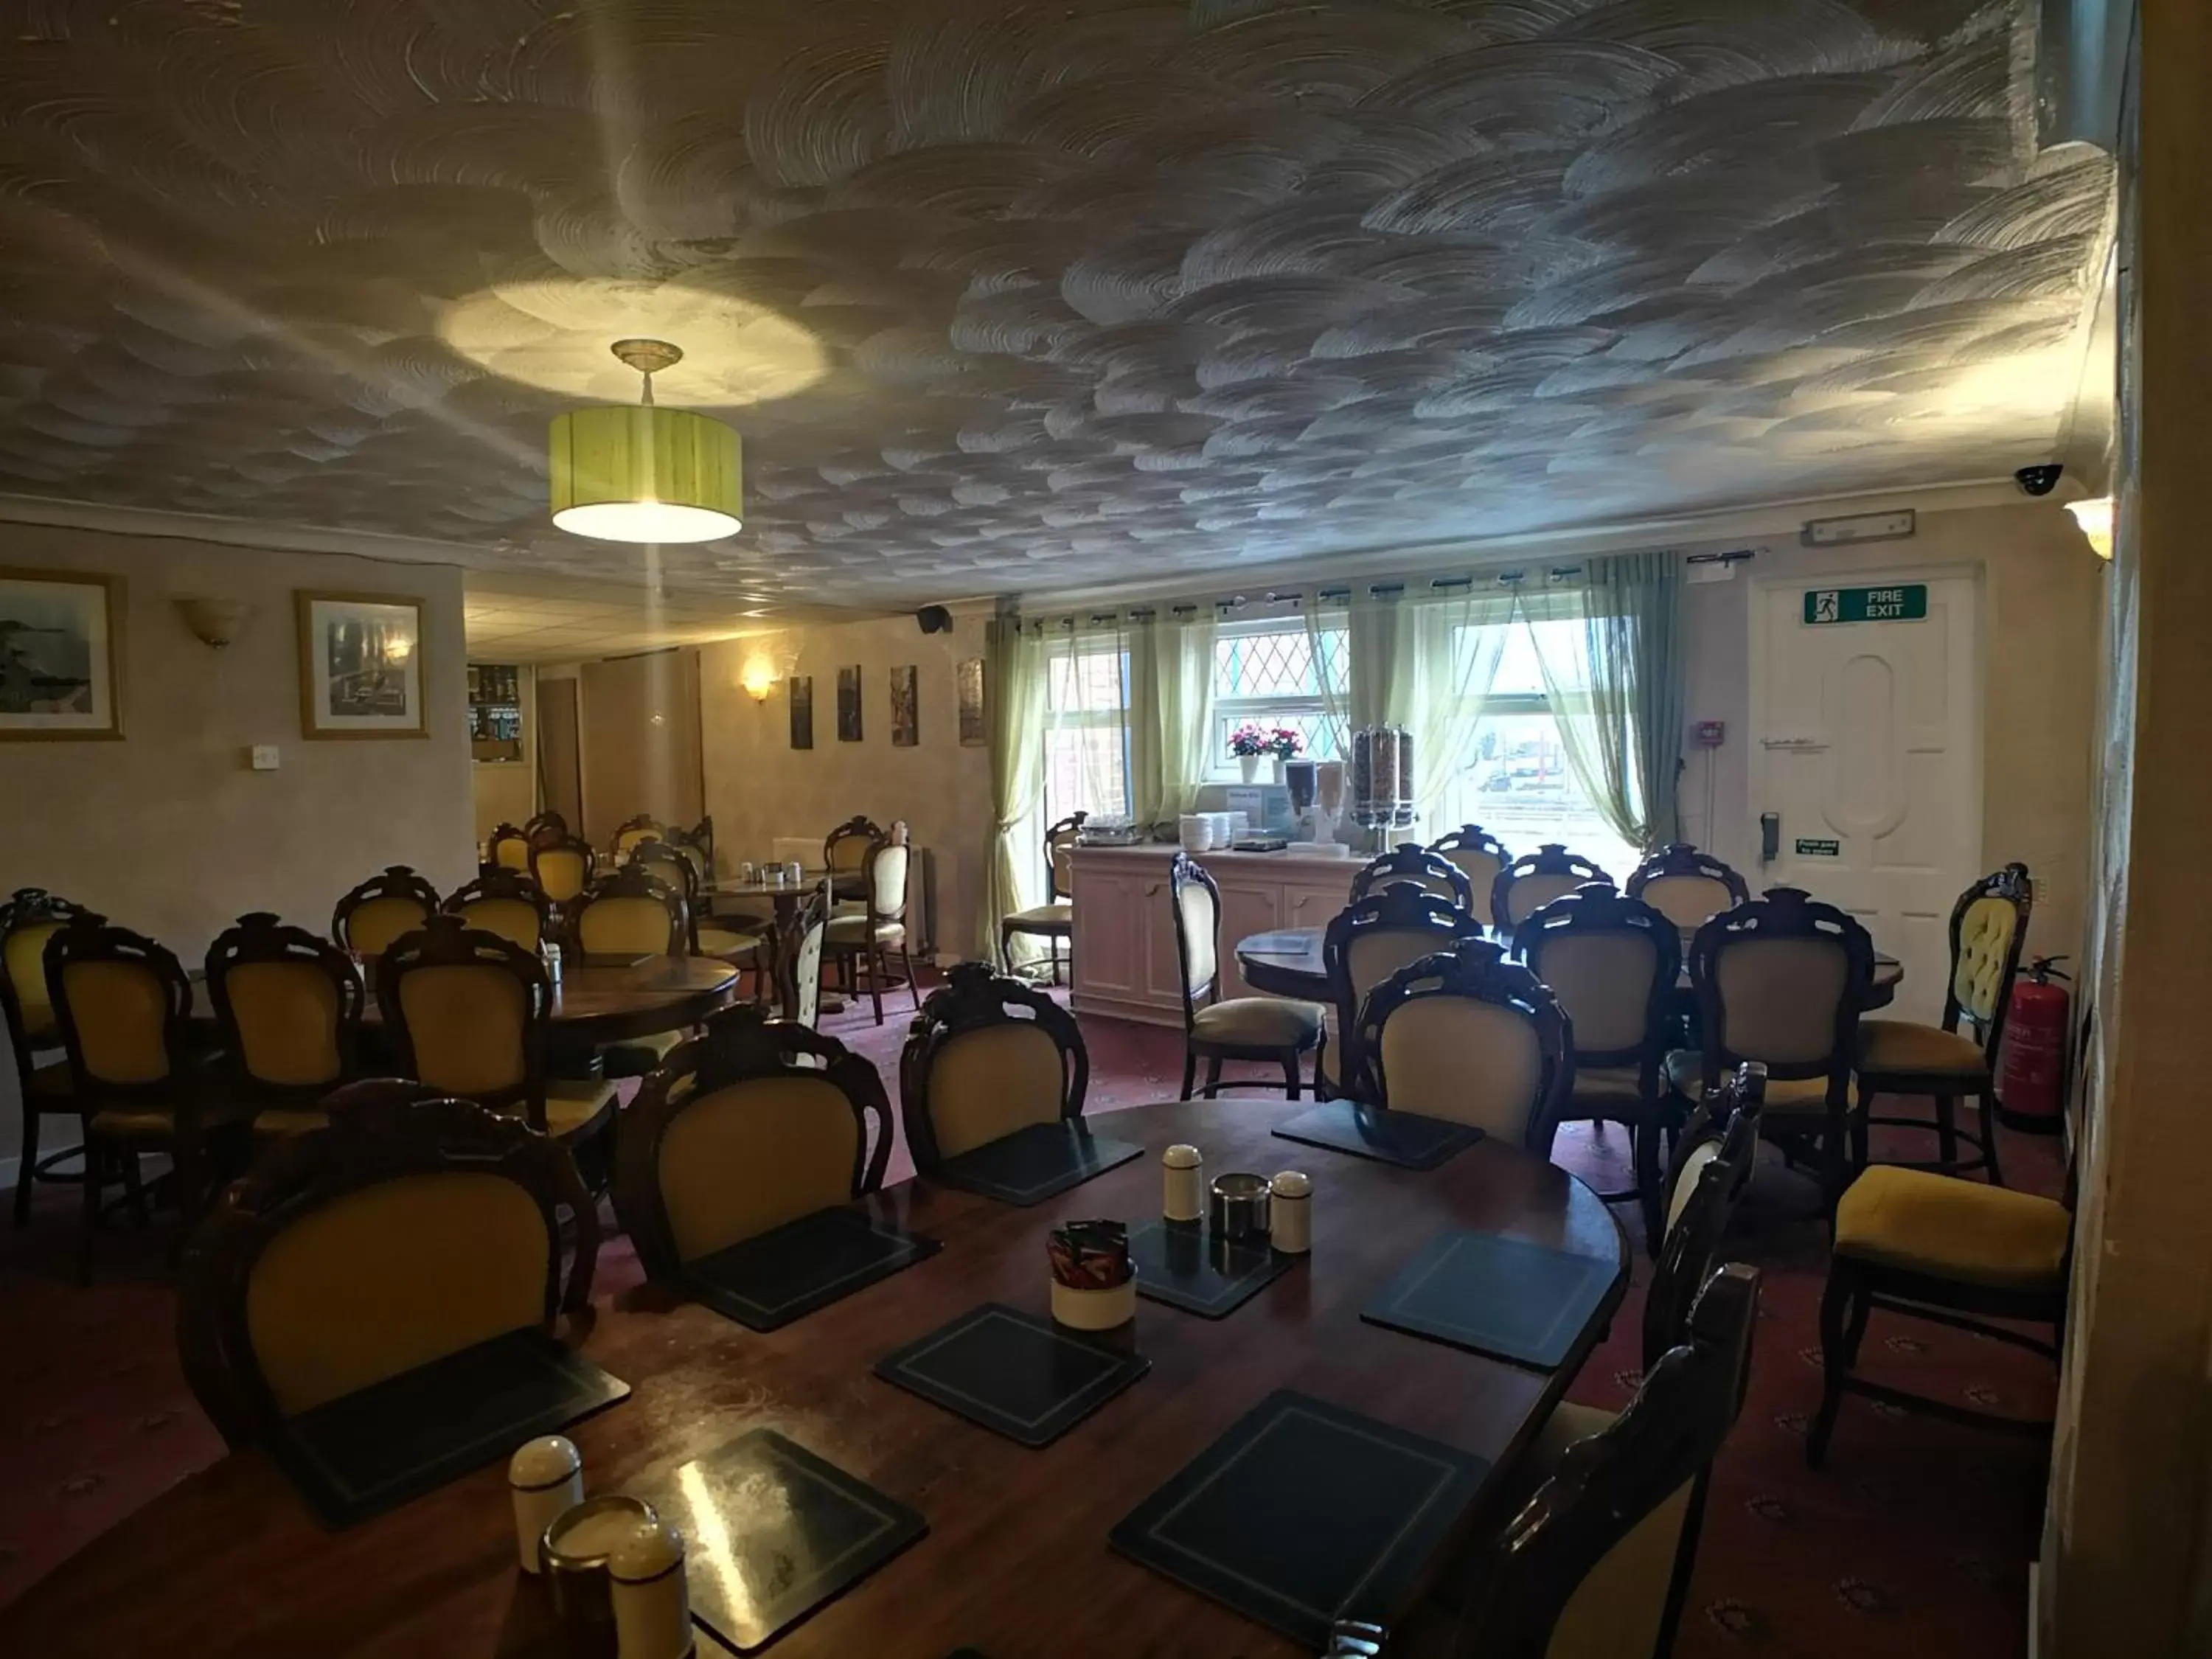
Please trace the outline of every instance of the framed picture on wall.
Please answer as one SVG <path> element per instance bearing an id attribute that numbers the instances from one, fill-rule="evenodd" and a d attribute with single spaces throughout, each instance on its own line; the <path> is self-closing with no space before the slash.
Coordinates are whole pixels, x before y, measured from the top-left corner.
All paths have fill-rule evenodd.
<path id="1" fill-rule="evenodd" d="M 813 746 L 813 684 L 811 676 L 793 675 L 788 679 L 790 738 L 790 747 L 794 750 L 811 750 Z"/>
<path id="2" fill-rule="evenodd" d="M 893 667 L 890 672 L 892 745 L 905 747 L 917 746 L 919 739 L 918 698 L 918 669 L 915 664 Z"/>
<path id="3" fill-rule="evenodd" d="M 984 659 L 978 657 L 958 661 L 956 669 L 958 741 L 962 746 L 985 746 L 988 743 L 984 709 Z"/>
<path id="4" fill-rule="evenodd" d="M 423 694 L 422 605 L 420 599 L 387 595 L 321 592 L 301 590 L 295 592 L 299 633 L 302 733 L 307 738 L 422 737 L 427 735 Z"/>
<path id="5" fill-rule="evenodd" d="M 0 740 L 116 739 L 123 735 L 118 664 L 120 657 L 121 579 L 104 574 L 0 568 Z"/>
<path id="6" fill-rule="evenodd" d="M 858 742 L 862 740 L 862 721 L 860 692 L 860 667 L 855 665 L 839 669 L 837 682 L 837 735 L 840 741 Z"/>

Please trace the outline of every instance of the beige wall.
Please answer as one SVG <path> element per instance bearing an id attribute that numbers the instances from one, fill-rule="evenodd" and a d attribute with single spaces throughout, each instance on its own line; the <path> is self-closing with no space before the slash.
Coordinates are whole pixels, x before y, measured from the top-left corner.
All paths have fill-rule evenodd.
<path id="1" fill-rule="evenodd" d="M 195 967 L 212 937 L 242 912 L 267 908 L 313 930 L 325 931 L 338 896 L 389 863 L 411 863 L 443 890 L 467 878 L 473 867 L 460 573 L 457 569 L 11 525 L 0 532 L 0 565 L 111 572 L 125 579 L 122 741 L 0 743 L 0 891 L 31 884 L 61 893 L 162 940 Z M 428 738 L 307 741 L 301 736 L 294 591 L 299 588 L 402 593 L 423 599 Z M 246 600 L 254 608 L 233 644 L 218 653 L 189 634 L 172 599 L 193 593 Z M 15 1151 L 17 1117 L 12 1069 L 0 1084 L 0 1157 Z M 277 771 L 251 771 L 247 751 L 257 744 L 279 747 Z"/>
<path id="2" fill-rule="evenodd" d="M 580 670 L 580 728 L 586 836 L 597 847 L 607 848 L 621 823 L 642 812 L 664 822 L 689 827 L 702 815 L 698 647 L 684 647 L 587 663 Z"/>
<path id="3" fill-rule="evenodd" d="M 1685 834 L 1748 873 L 1757 871 L 1757 804 L 1749 799 L 1748 746 L 1753 739 L 1749 681 L 1750 596 L 1756 581 L 1844 576 L 1879 580 L 1887 570 L 1967 569 L 1979 574 L 1984 724 L 1983 864 L 2026 861 L 2038 883 L 2031 945 L 2039 953 L 2080 956 L 2091 816 L 2090 733 L 2096 704 L 2098 612 L 2103 568 L 2060 506 L 2024 500 L 2016 507 L 1922 514 L 1914 538 L 1839 550 L 1771 544 L 1727 581 L 1694 585 L 1685 590 L 1685 643 L 1689 663 L 1686 720 L 1725 720 L 1727 740 L 1717 752 L 1687 749 L 1680 792 Z M 1713 822 L 1706 823 L 1705 768 L 1713 768 Z"/>
<path id="4" fill-rule="evenodd" d="M 988 750 L 958 744 L 955 678 L 957 661 L 982 655 L 982 620 L 961 617 L 951 632 L 924 636 L 912 617 L 819 626 L 702 647 L 701 696 L 707 809 L 715 819 L 718 848 L 723 864 L 767 857 L 774 836 L 822 837 L 837 823 L 861 812 L 884 824 L 902 817 L 933 860 L 936 944 L 940 956 L 973 955 L 984 856 L 992 827 Z M 889 669 L 908 663 L 918 667 L 920 743 L 908 749 L 891 744 Z M 863 742 L 842 743 L 836 737 L 837 669 L 858 664 L 862 670 Z M 790 748 L 787 672 L 813 676 L 815 746 L 809 751 Z M 778 681 L 766 701 L 757 704 L 738 684 L 746 663 L 757 655 L 774 662 Z"/>

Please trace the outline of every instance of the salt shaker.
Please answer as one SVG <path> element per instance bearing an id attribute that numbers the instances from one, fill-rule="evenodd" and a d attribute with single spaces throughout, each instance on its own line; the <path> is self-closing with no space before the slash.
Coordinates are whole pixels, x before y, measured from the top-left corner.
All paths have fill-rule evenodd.
<path id="1" fill-rule="evenodd" d="M 514 1453 L 508 1470 L 520 1566 L 533 1576 L 541 1571 L 539 1543 L 548 1526 L 566 1511 L 585 1500 L 582 1460 L 576 1446 L 564 1437 L 550 1436 L 531 1440 Z"/>
<path id="2" fill-rule="evenodd" d="M 1206 1195 L 1202 1155 L 1197 1147 L 1186 1144 L 1171 1145 L 1163 1155 L 1164 1179 L 1163 1217 L 1169 1222 L 1196 1223 L 1205 1212 Z"/>
<path id="3" fill-rule="evenodd" d="M 1275 1251 L 1285 1254 L 1304 1254 L 1310 1251 L 1311 1200 L 1312 1182 L 1304 1172 L 1291 1170 L 1277 1174 L 1271 1181 L 1271 1243 Z"/>
<path id="4" fill-rule="evenodd" d="M 689 1606 L 684 1540 L 680 1532 L 663 1522 L 641 1522 L 613 1546 L 607 1560 L 620 1659 L 686 1659 L 696 1649 Z"/>

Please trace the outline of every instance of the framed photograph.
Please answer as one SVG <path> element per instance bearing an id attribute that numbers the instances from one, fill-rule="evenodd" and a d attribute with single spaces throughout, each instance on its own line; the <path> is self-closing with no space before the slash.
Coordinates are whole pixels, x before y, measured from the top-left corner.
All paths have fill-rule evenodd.
<path id="1" fill-rule="evenodd" d="M 0 740 L 117 739 L 123 735 L 119 683 L 122 580 L 108 575 L 0 568 Z"/>
<path id="2" fill-rule="evenodd" d="M 837 682 L 837 737 L 841 742 L 859 742 L 862 740 L 862 722 L 860 690 L 860 667 L 855 665 L 839 669 Z"/>
<path id="3" fill-rule="evenodd" d="M 893 667 L 890 672 L 892 745 L 904 747 L 916 746 L 919 740 L 918 696 L 918 669 L 915 664 Z"/>
<path id="4" fill-rule="evenodd" d="M 423 696 L 422 601 L 388 595 L 300 592 L 295 592 L 300 641 L 302 732 L 306 738 L 422 737 L 427 735 Z"/>
<path id="5" fill-rule="evenodd" d="M 975 658 L 960 660 L 956 668 L 958 740 L 961 746 L 986 746 L 988 741 L 984 712 L 984 659 Z"/>
<path id="6" fill-rule="evenodd" d="M 811 750 L 813 746 L 813 684 L 811 676 L 792 675 L 788 680 L 790 747 L 794 750 Z"/>

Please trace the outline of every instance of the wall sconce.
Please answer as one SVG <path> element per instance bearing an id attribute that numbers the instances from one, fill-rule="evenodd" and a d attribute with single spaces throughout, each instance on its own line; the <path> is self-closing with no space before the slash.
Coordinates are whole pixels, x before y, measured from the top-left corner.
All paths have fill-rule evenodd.
<path id="1" fill-rule="evenodd" d="M 2080 500 L 2066 503 L 2066 510 L 2073 518 L 2092 549 L 2101 560 L 2110 561 L 2113 556 L 2113 532 L 2114 501 L 2107 496 Z"/>
<path id="2" fill-rule="evenodd" d="M 767 657 L 757 655 L 747 659 L 741 670 L 738 684 L 757 703 L 764 702 L 773 690 L 778 678 L 775 664 Z"/>
<path id="3" fill-rule="evenodd" d="M 174 602 L 188 630 L 207 646 L 220 652 L 232 643 L 252 613 L 252 606 L 242 601 L 198 596 L 178 597 Z"/>

